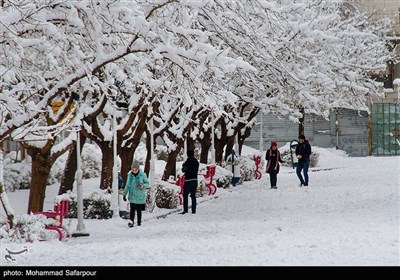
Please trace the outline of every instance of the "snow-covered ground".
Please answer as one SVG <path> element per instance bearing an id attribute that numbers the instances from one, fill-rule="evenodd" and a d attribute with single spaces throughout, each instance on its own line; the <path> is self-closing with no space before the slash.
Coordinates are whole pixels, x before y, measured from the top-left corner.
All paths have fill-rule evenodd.
<path id="1" fill-rule="evenodd" d="M 264 172 L 261 180 L 248 182 L 234 188 L 220 189 L 212 196 L 200 198 L 196 214 L 179 215 L 181 208 L 172 210 L 156 209 L 154 213 L 144 212 L 142 227 L 127 228 L 127 221 L 119 218 L 104 220 L 84 220 L 85 227 L 91 236 L 68 239 L 65 243 L 55 240 L 22 244 L 1 240 L 1 266 L 210 266 L 399 266 L 399 215 L 400 157 L 366 157 L 358 158 L 348 157 L 340 151 L 312 147 L 320 156 L 318 167 L 310 169 L 310 186 L 305 188 L 298 188 L 298 180 L 292 168 L 282 167 L 278 179 L 278 190 L 269 189 L 269 177 Z M 16 212 L 22 214 L 26 211 L 28 192 L 22 190 L 8 194 L 10 202 Z M 15 263 L 7 262 L 4 257 L 7 249 L 17 251 L 28 247 L 28 254 L 15 255 Z M 50 203 L 58 189 L 57 184 L 47 188 L 46 203 Z M 84 187 L 87 191 L 97 185 L 98 179 L 84 180 Z M 76 229 L 77 220 L 72 219 L 68 221 L 72 230 Z"/>

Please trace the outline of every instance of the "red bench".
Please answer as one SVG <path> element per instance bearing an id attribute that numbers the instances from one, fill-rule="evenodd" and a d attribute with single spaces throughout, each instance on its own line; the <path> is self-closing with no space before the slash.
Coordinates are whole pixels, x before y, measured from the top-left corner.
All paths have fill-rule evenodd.
<path id="1" fill-rule="evenodd" d="M 178 174 L 178 177 L 175 183 L 175 185 L 181 186 L 180 187 L 180 191 L 178 195 L 180 205 L 184 204 L 183 203 L 183 192 L 184 188 L 185 176 L 183 175 L 179 176 Z"/>
<path id="2" fill-rule="evenodd" d="M 257 180 L 261 179 L 262 175 L 262 174 L 259 170 L 259 166 L 261 162 L 261 156 L 255 156 L 254 154 L 253 159 L 255 162 L 256 167 L 255 172 L 255 179 Z"/>
<path id="3" fill-rule="evenodd" d="M 210 165 L 206 166 L 207 169 L 206 174 L 198 174 L 204 176 L 204 178 L 208 179 L 209 177 L 210 181 L 209 182 L 205 184 L 209 191 L 209 195 L 217 193 L 216 192 L 217 188 L 215 184 L 213 184 L 213 178 L 215 175 L 216 169 L 216 165 Z"/>
<path id="4" fill-rule="evenodd" d="M 50 230 L 54 230 L 58 232 L 60 242 L 63 238 L 63 232 L 61 231 L 66 231 L 66 236 L 69 238 L 70 234 L 63 225 L 63 222 L 64 218 L 68 212 L 69 203 L 69 199 L 62 199 L 62 200 L 54 204 L 54 211 L 36 212 L 32 214 L 38 215 L 42 214 L 48 218 L 50 218 L 54 219 L 54 224 L 48 225 L 45 226 L 45 229 Z"/>
<path id="5" fill-rule="evenodd" d="M 204 185 L 209 189 L 209 195 L 217 193 L 216 192 L 217 188 L 213 183 L 213 178 L 215 175 L 216 166 L 214 165 L 210 165 L 205 168 L 207 169 L 206 174 L 198 174 L 204 176 L 204 178 L 208 179 L 209 177 L 210 181 Z M 181 206 L 183 202 L 183 195 L 185 179 L 184 175 L 179 176 L 178 174 L 178 177 L 175 183 L 175 185 L 181 186 L 180 187 L 180 191 L 178 195 L 178 196 L 180 204 Z"/>

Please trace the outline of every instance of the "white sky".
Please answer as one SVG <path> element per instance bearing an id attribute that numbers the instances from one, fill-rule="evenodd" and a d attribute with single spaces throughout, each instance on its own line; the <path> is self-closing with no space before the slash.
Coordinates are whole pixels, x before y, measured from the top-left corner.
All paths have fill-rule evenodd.
<path id="1" fill-rule="evenodd" d="M 218 189 L 215 195 L 198 199 L 197 214 L 180 215 L 181 207 L 177 209 L 157 209 L 152 213 L 144 212 L 142 227 L 127 228 L 128 220 L 117 218 L 105 220 L 83 220 L 90 237 L 70 238 L 64 242 L 54 240 L 20 244 L 2 240 L 0 266 L 212 266 L 399 266 L 399 185 L 400 157 L 366 157 L 358 158 L 348 157 L 336 150 L 313 147 L 313 151 L 320 153 L 319 166 L 310 169 L 310 187 L 298 188 L 298 180 L 292 168 L 282 166 L 278 179 L 278 190 L 269 189 L 269 177 L 264 172 L 261 180 L 246 182 L 242 185 L 228 189 Z M 10 202 L 17 214 L 25 214 L 29 191 L 20 190 L 8 194 Z M 29 249 L 27 254 L 16 255 L 14 263 L 7 262 L 4 257 L 7 250 L 20 251 L 25 246 Z M 58 184 L 47 187 L 46 206 L 51 205 L 51 201 L 58 189 Z M 94 190 L 100 179 L 84 180 L 85 191 Z M 77 219 L 70 219 L 70 229 L 76 230 Z M 164 214 L 165 218 L 156 219 Z"/>

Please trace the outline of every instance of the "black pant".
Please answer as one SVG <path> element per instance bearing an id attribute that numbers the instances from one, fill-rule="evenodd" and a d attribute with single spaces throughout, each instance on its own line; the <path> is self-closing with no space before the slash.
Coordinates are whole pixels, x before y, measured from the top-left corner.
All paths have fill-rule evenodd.
<path id="1" fill-rule="evenodd" d="M 277 183 L 277 172 L 274 170 L 272 170 L 269 172 L 270 176 L 270 181 L 271 187 L 276 187 Z"/>
<path id="2" fill-rule="evenodd" d="M 142 214 L 142 210 L 144 210 L 145 204 L 140 204 L 130 203 L 130 218 L 132 222 L 133 223 L 134 223 L 135 213 L 135 209 L 137 213 L 137 224 L 140 225 L 141 225 Z"/>
<path id="3" fill-rule="evenodd" d="M 183 200 L 183 210 L 184 212 L 188 212 L 188 197 L 190 193 L 191 201 L 191 207 L 192 213 L 196 213 L 196 198 L 197 184 L 197 180 L 193 181 L 189 181 L 184 183 Z"/>

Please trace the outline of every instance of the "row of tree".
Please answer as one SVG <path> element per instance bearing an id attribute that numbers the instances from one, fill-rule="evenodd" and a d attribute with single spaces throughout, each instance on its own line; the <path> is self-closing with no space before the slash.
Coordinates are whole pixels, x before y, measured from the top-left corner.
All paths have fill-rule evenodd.
<path id="1" fill-rule="evenodd" d="M 148 149 L 145 171 L 149 172 L 150 150 L 150 121 L 154 122 L 154 137 L 163 139 L 169 153 L 163 179 L 168 178 L 173 169 L 176 157 L 187 141 L 188 147 L 193 147 L 197 141 L 201 146 L 200 162 L 206 163 L 213 130 L 215 135 L 216 162 L 223 161 L 223 151 L 230 152 L 237 137 L 241 143 L 249 136 L 257 115 L 261 111 L 288 117 L 297 122 L 305 112 L 328 117 L 330 108 L 339 107 L 365 109 L 367 95 L 378 95 L 377 85 L 368 74 L 385 69 L 385 61 L 393 59 L 383 35 L 389 31 L 390 21 L 370 22 L 352 3 L 345 1 L 299 0 L 230 0 L 185 1 L 169 0 L 104 1 L 30 0 L 13 1 L 1 0 L 0 49 L 0 143 L 7 139 L 20 142 L 32 159 L 32 173 L 28 211 L 42 211 L 47 181 L 52 164 L 62 154 L 69 151 L 69 157 L 60 189 L 60 194 L 71 188 L 76 168 L 75 133 L 61 139 L 61 132 L 72 127 L 81 129 L 81 147 L 88 138 L 99 146 L 103 154 L 101 180 L 101 189 L 110 188 L 112 183 L 112 168 L 114 161 L 112 143 L 116 139 L 122 174 L 127 174 L 137 146 L 144 135 Z M 117 139 L 113 138 L 113 120 L 115 116 Z"/>

